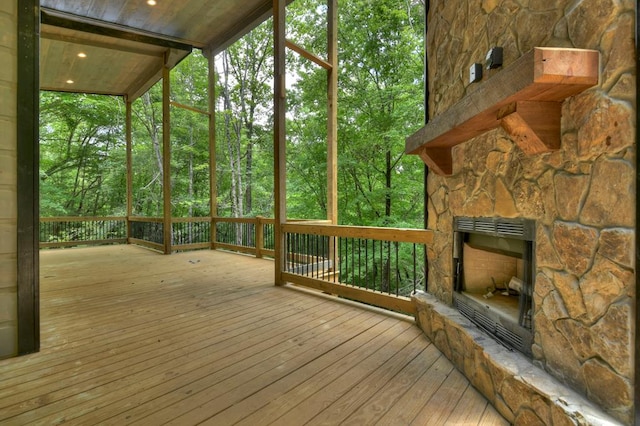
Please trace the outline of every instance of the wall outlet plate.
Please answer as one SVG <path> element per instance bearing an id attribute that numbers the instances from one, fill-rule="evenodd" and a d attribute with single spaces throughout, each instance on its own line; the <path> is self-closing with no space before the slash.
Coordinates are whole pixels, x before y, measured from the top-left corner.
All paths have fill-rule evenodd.
<path id="1" fill-rule="evenodd" d="M 482 78 L 482 68 L 481 64 L 477 63 L 473 63 L 475 64 L 472 64 L 469 70 L 469 82 L 472 83 L 480 81 Z"/>
<path id="2" fill-rule="evenodd" d="M 486 58 L 486 65 L 487 69 L 493 69 L 501 67 L 503 63 L 503 47 L 492 47 L 488 52 Z"/>

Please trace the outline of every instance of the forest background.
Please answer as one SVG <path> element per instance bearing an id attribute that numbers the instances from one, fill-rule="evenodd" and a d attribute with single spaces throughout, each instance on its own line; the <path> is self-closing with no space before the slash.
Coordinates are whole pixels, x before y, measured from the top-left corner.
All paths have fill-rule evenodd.
<path id="1" fill-rule="evenodd" d="M 418 157 L 404 155 L 404 139 L 424 124 L 423 47 L 424 23 L 423 0 L 351 0 L 339 2 L 338 165 L 338 216 L 341 224 L 422 228 L 423 224 L 423 165 Z M 126 216 L 126 171 L 125 106 L 122 98 L 95 95 L 41 92 L 40 189 L 41 216 Z M 272 26 L 270 19 L 216 57 L 217 215 L 225 217 L 273 216 L 273 71 Z M 326 72 L 293 52 L 287 52 L 287 217 L 318 220 L 326 217 Z M 208 117 L 183 108 L 171 107 L 171 171 L 172 217 L 209 216 Z M 162 216 L 162 84 L 157 84 L 133 103 L 133 215 L 152 217 Z M 313 0 L 295 0 L 287 9 L 287 38 L 322 57 L 326 51 L 326 22 L 324 2 Z M 171 71 L 171 101 L 207 111 L 207 60 L 197 50 Z"/>

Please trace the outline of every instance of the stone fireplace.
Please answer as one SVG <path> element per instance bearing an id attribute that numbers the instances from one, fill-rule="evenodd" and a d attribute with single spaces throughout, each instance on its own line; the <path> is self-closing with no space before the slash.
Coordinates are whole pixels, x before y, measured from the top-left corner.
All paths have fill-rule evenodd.
<path id="1" fill-rule="evenodd" d="M 535 222 L 526 220 L 513 220 L 497 218 L 478 218 L 456 217 L 454 221 L 454 242 L 453 246 L 454 276 L 453 305 L 468 319 L 509 347 L 531 356 L 532 334 L 532 303 L 535 239 Z"/>
<path id="2" fill-rule="evenodd" d="M 422 157 L 425 162 L 433 160 L 441 169 L 432 167 L 427 179 L 428 227 L 434 231 L 434 241 L 428 248 L 428 294 L 417 295 L 418 322 L 425 332 L 509 421 L 524 424 L 587 424 L 632 423 L 634 414 L 634 312 L 636 308 L 634 251 L 636 190 L 635 95 L 635 1 L 552 0 L 548 2 L 485 0 L 473 3 L 432 0 L 428 17 L 427 50 L 429 65 L 429 114 L 432 121 L 472 98 L 485 82 L 506 77 L 505 70 L 537 46 L 591 49 L 599 53 L 597 84 L 582 92 L 568 97 L 559 103 L 558 144 L 543 152 L 525 152 L 509 126 L 495 126 L 454 146 L 444 154 L 440 145 Z M 529 317 L 531 341 L 519 354 L 496 341 L 454 306 L 462 293 L 469 293 L 498 318 L 515 317 L 491 306 L 485 296 L 493 285 L 501 294 L 512 277 L 523 281 L 517 259 L 515 267 L 502 276 L 487 268 L 480 282 L 471 282 L 471 271 L 461 280 L 458 257 L 467 265 L 472 251 L 495 252 L 475 240 L 464 246 L 466 236 L 453 238 L 457 218 L 500 218 L 534 222 L 530 312 L 517 307 L 518 325 L 526 330 Z M 503 46 L 504 68 L 487 70 L 481 83 L 470 83 L 465 73 L 473 63 L 482 62 L 492 46 Z"/>

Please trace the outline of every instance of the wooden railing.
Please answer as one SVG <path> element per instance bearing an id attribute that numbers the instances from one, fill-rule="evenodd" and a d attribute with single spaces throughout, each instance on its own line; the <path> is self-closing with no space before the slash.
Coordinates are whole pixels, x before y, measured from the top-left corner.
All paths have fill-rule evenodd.
<path id="1" fill-rule="evenodd" d="M 163 217 L 139 217 L 133 216 L 128 218 L 129 229 L 127 234 L 127 217 L 52 217 L 40 219 L 40 247 L 44 248 L 86 245 L 99 245 L 113 243 L 130 243 L 144 246 L 155 250 L 164 251 Z M 253 255 L 257 257 L 274 256 L 274 220 L 261 217 L 251 218 L 191 217 L 191 218 L 172 218 L 171 251 L 177 251 L 212 248 L 240 252 Z"/>
<path id="2" fill-rule="evenodd" d="M 427 244 L 431 243 L 434 234 L 428 230 L 330 225 L 327 221 L 292 221 L 283 224 L 285 268 L 279 273 L 283 281 L 400 312 L 414 313 L 415 308 L 409 297 L 416 289 L 426 289 L 425 261 Z M 198 217 L 196 218 L 172 218 L 171 251 L 206 249 L 228 250 L 261 257 L 265 256 L 274 257 L 275 233 L 274 220 L 261 217 L 247 218 Z M 163 218 L 129 217 L 129 235 L 127 235 L 127 217 L 58 217 L 40 219 L 41 248 L 118 243 L 133 243 L 164 252 L 163 229 Z"/>
<path id="3" fill-rule="evenodd" d="M 121 244 L 127 242 L 126 217 L 62 217 L 40 218 L 40 224 L 39 235 L 41 248 L 65 247 L 83 245 Z"/>
<path id="4" fill-rule="evenodd" d="M 264 218 L 259 216 L 255 218 L 230 218 L 214 217 L 212 221 L 214 225 L 214 237 L 213 248 L 234 251 L 253 255 L 259 258 L 265 256 L 274 257 L 275 234 L 274 225 L 274 219 Z"/>
<path id="5" fill-rule="evenodd" d="M 135 244 L 161 251 L 164 251 L 164 239 L 163 235 L 164 227 L 163 218 L 155 217 L 133 217 L 129 217 L 129 234 L 128 243 Z"/>
<path id="6" fill-rule="evenodd" d="M 342 226 L 312 223 L 286 223 L 282 228 L 285 235 L 285 270 L 281 272 L 282 280 L 395 311 L 414 314 L 415 308 L 409 297 L 416 289 L 426 289 L 425 256 L 426 245 L 432 242 L 433 234 L 430 230 Z"/>
<path id="7" fill-rule="evenodd" d="M 200 249 L 207 249 L 211 248 L 211 217 L 192 217 L 188 218 L 172 218 L 172 250 L 176 251 Z"/>

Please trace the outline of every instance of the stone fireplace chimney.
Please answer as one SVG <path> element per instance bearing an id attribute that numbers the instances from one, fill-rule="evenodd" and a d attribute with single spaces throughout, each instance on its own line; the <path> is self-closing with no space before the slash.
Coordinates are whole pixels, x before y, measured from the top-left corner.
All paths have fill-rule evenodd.
<path id="1" fill-rule="evenodd" d="M 600 53 L 598 84 L 561 102 L 560 146 L 543 153 L 526 153 L 502 126 L 452 147 L 449 176 L 430 173 L 427 181 L 429 228 L 435 231 L 434 242 L 429 248 L 428 292 L 443 305 L 452 306 L 463 289 L 458 282 L 457 259 L 461 252 L 454 237 L 456 218 L 503 218 L 535 222 L 535 251 L 533 258 L 531 304 L 531 341 L 527 352 L 533 365 L 623 423 L 633 422 L 634 373 L 633 332 L 635 301 L 634 280 L 635 200 L 635 70 L 634 52 L 635 4 L 631 2 L 552 0 L 548 2 L 515 2 L 507 0 L 485 0 L 475 3 L 432 0 L 428 20 L 427 48 L 429 65 L 430 115 L 435 118 L 472 96 L 482 83 L 496 77 L 535 46 L 592 49 Z M 547 424 L 554 424 L 553 409 L 524 408 L 497 393 L 489 398 L 512 421 L 534 418 Z M 476 62 L 481 62 L 492 46 L 503 46 L 505 67 L 488 71 L 480 84 L 470 82 L 463 74 Z M 471 374 L 490 374 L 491 368 L 476 365 Z M 434 318 L 425 316 L 418 322 L 433 332 L 435 324 L 424 325 Z M 501 387 L 500 379 L 492 376 L 492 389 Z M 508 278 L 496 278 L 496 287 Z"/>

